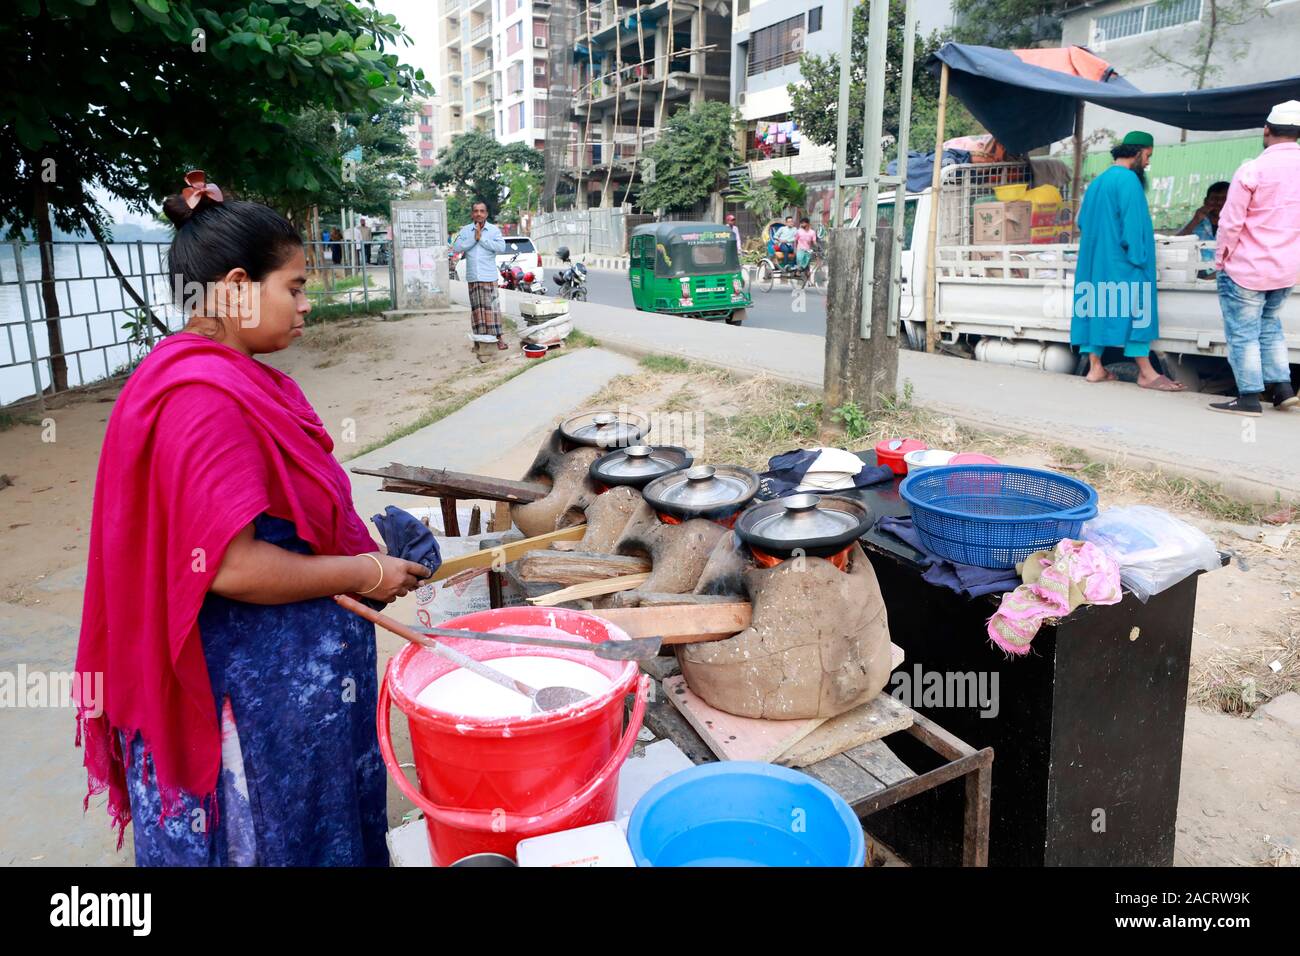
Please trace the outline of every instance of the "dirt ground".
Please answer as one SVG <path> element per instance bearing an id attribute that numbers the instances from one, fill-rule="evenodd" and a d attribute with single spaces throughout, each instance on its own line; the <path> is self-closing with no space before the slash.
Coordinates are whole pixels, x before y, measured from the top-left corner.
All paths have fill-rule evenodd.
<path id="1" fill-rule="evenodd" d="M 0 625 L 8 612 L 23 612 L 26 627 L 49 625 L 51 667 L 66 667 L 79 617 L 94 471 L 104 428 L 117 388 L 105 387 L 48 412 L 45 422 L 20 423 L 0 432 L 0 471 L 13 482 L 0 490 Z M 336 438 L 349 420 L 356 434 L 335 452 L 342 460 L 460 398 L 481 392 L 524 361 L 512 357 L 481 366 L 469 350 L 463 315 L 424 316 L 391 323 L 363 320 L 313 327 L 294 348 L 274 357 L 272 363 L 295 376 Z M 1215 681 L 1258 682 L 1265 695 L 1294 687 L 1300 629 L 1300 536 L 1289 529 L 1238 519 L 1230 508 L 1188 506 L 1199 499 L 1184 495 L 1161 499 L 1134 476 L 1116 471 L 1094 477 L 1106 505 L 1151 502 L 1204 529 L 1222 550 L 1236 552 L 1231 566 L 1203 576 L 1199 585 L 1193 651 L 1193 689 L 1203 691 Z M 1266 717 L 1224 714 L 1210 693 L 1208 706 L 1190 705 L 1187 716 L 1176 860 L 1181 865 L 1258 865 L 1294 861 L 1300 829 L 1300 728 Z M 816 434 L 791 436 L 789 416 L 805 415 L 798 395 L 772 383 L 691 368 L 649 372 L 616 382 L 588 404 L 622 405 L 660 418 L 656 441 L 698 446 L 707 460 L 739 460 L 735 449 L 749 448 L 754 466 L 776 451 L 817 444 Z M 946 430 L 968 450 L 985 450 L 1010 463 L 1078 468 L 1060 449 L 993 435 L 972 436 L 943 421 L 927 419 L 915 428 Z M 484 472 L 517 479 L 532 459 L 532 446 L 507 450 Z M 56 724 L 30 723 L 31 734 L 69 731 L 72 718 L 64 713 Z M 661 430 L 674 424 L 696 429 L 675 442 Z M 1270 683 L 1269 662 L 1286 658 L 1284 672 Z M 77 858 L 92 862 L 101 852 L 94 845 Z M 0 668 L 17 661 L 0 647 Z M 1262 530 L 1273 534 L 1269 542 L 1247 540 Z M 849 447 L 868 447 L 876 438 L 865 435 Z M 100 862 L 123 862 L 121 855 L 104 852 Z M 0 863 L 21 862 L 0 853 Z"/>

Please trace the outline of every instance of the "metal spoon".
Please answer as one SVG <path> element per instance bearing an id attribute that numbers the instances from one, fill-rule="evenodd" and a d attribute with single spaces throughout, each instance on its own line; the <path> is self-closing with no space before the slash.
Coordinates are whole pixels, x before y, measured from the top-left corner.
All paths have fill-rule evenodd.
<path id="1" fill-rule="evenodd" d="M 603 659 L 623 661 L 648 659 L 658 654 L 662 643 L 662 637 L 652 637 L 594 643 L 498 633 L 492 633 L 442 628 L 414 628 L 417 632 L 428 635 L 497 642 L 561 648 L 590 652 Z"/>
<path id="2" fill-rule="evenodd" d="M 591 694 L 576 688 L 555 685 L 536 689 L 528 685 L 407 627 L 345 595 L 336 595 L 335 600 L 340 606 L 409 641 L 426 648 L 486 679 L 530 699 L 535 713 L 562 709 L 589 698 Z"/>

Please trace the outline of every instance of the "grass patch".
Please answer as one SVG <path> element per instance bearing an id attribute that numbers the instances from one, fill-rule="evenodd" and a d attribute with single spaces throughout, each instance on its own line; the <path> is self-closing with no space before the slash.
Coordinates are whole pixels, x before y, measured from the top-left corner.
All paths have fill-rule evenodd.
<path id="1" fill-rule="evenodd" d="M 40 420 L 32 416 L 26 415 L 16 415 L 6 412 L 0 412 L 0 432 L 9 430 L 19 425 L 36 426 L 40 426 Z"/>
<path id="2" fill-rule="evenodd" d="M 311 292 L 323 292 L 327 293 L 345 291 L 361 287 L 365 277 L 358 275 L 336 277 L 332 286 L 327 287 L 322 279 L 313 279 L 307 283 L 307 290 Z M 377 288 L 372 283 L 369 288 Z"/>
<path id="3" fill-rule="evenodd" d="M 1189 685 L 1189 702 L 1235 715 L 1248 716 L 1268 701 L 1287 692 L 1300 689 L 1300 616 L 1293 615 L 1272 630 L 1269 641 L 1251 648 L 1241 649 L 1226 649 L 1200 660 L 1193 661 Z M 1280 667 L 1275 671 L 1271 666 L 1275 663 Z"/>
<path id="4" fill-rule="evenodd" d="M 387 297 L 370 297 L 368 308 L 361 299 L 352 302 L 332 303 L 315 306 L 308 315 L 306 321 L 309 326 L 352 317 L 378 317 L 382 312 L 392 309 L 391 300 Z"/>
<path id="5" fill-rule="evenodd" d="M 641 367 L 653 372 L 666 373 L 684 373 L 690 371 L 690 362 L 680 357 L 655 354 L 642 356 L 638 363 Z"/>
<path id="6" fill-rule="evenodd" d="M 572 346 L 576 348 L 581 348 L 598 347 L 599 343 L 595 338 L 584 332 L 578 329 L 574 328 L 565 340 L 565 347 Z"/>

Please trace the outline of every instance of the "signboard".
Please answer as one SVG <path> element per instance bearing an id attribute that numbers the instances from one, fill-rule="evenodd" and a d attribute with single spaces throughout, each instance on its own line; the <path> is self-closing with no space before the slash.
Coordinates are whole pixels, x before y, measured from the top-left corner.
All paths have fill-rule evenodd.
<path id="1" fill-rule="evenodd" d="M 397 284 L 394 307 L 398 309 L 430 309 L 445 308 L 450 305 L 448 274 L 448 239 L 445 200 L 429 200 L 393 202 L 392 209 L 394 256 Z"/>
<path id="2" fill-rule="evenodd" d="M 748 164 L 729 168 L 728 176 L 728 185 L 730 189 L 738 189 L 749 184 L 751 178 Z"/>

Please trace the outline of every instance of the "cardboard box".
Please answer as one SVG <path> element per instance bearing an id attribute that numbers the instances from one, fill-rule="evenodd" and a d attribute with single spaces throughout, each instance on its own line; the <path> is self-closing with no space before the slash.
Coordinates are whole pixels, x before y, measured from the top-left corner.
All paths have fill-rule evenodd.
<path id="1" fill-rule="evenodd" d="M 1025 201 L 977 203 L 973 207 L 973 244 L 1010 244 L 1023 243 L 1029 240 L 1032 204 Z"/>

